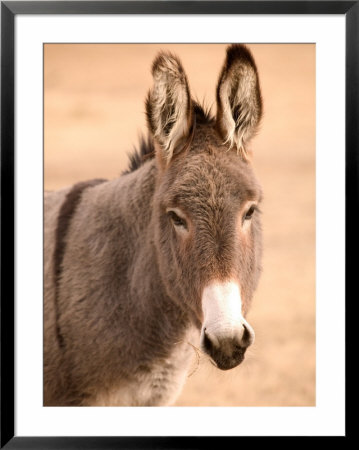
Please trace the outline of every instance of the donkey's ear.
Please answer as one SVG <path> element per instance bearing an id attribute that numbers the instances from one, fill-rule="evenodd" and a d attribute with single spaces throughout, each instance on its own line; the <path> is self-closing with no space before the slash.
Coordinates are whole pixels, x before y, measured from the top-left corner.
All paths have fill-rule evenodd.
<path id="1" fill-rule="evenodd" d="M 177 57 L 169 53 L 160 53 L 154 61 L 152 68 L 152 72 L 154 83 L 152 88 L 149 92 L 146 102 L 146 111 L 148 126 L 160 148 L 162 158 L 168 164 L 174 154 L 181 151 L 184 147 L 191 133 L 193 122 L 193 110 L 189 88 L 186 76 L 181 63 Z"/>
<path id="2" fill-rule="evenodd" d="M 227 48 L 227 53 L 225 62 L 220 75 L 217 87 L 217 127 L 224 140 L 229 143 L 230 147 L 235 146 L 245 159 L 246 156 L 245 144 L 255 133 L 262 115 L 262 102 L 257 70 L 252 54 L 246 46 L 239 44 L 233 44 Z"/>

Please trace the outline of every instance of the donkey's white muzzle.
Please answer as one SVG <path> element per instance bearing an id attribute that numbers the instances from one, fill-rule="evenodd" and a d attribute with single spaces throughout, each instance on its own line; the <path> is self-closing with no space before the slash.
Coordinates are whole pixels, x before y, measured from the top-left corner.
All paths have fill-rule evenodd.
<path id="1" fill-rule="evenodd" d="M 219 369 L 226 370 L 235 367 L 243 361 L 245 351 L 254 341 L 254 332 L 252 328 L 242 315 L 242 306 L 239 285 L 232 281 L 227 282 L 213 282 L 205 287 L 202 298 L 202 306 L 204 318 L 201 334 L 201 345 L 203 350 L 211 356 Z"/>

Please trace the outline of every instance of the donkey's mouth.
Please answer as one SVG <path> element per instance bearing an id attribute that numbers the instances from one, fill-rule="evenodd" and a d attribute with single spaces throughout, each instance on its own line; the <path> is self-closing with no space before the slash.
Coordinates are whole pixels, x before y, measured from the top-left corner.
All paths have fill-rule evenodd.
<path id="1" fill-rule="evenodd" d="M 243 362 L 245 350 L 241 350 L 241 351 L 236 352 L 231 356 L 229 356 L 224 354 L 208 355 L 212 358 L 210 360 L 212 364 L 214 364 L 218 369 L 223 370 L 223 371 L 232 369 L 236 367 Z"/>
<path id="2" fill-rule="evenodd" d="M 220 346 L 214 345 L 212 341 L 208 338 L 208 335 L 204 331 L 202 345 L 204 352 L 210 356 L 210 360 L 215 366 L 221 370 L 229 370 L 239 365 L 244 359 L 244 355 L 247 347 L 243 347 L 237 344 L 230 346 L 228 345 L 228 341 L 224 341 L 224 345 Z"/>

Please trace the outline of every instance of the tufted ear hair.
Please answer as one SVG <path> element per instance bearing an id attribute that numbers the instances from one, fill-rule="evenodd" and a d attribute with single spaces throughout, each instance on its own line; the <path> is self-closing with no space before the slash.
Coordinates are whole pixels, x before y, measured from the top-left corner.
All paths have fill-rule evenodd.
<path id="1" fill-rule="evenodd" d="M 179 59 L 175 56 L 166 52 L 161 52 L 154 61 L 152 66 L 153 86 L 148 94 L 146 102 L 146 111 L 148 127 L 159 147 L 162 158 L 167 166 L 175 154 L 179 153 L 185 146 L 191 134 L 193 123 L 193 110 L 189 87 L 186 75 Z"/>
<path id="2" fill-rule="evenodd" d="M 217 86 L 217 116 L 216 121 L 217 127 L 223 139 L 229 144 L 231 149 L 234 145 L 238 151 L 246 160 L 247 154 L 245 147 L 246 143 L 252 138 L 256 131 L 262 115 L 262 101 L 257 70 L 253 57 L 249 49 L 245 45 L 239 44 L 233 44 L 227 48 L 227 53 L 225 62 L 221 72 Z"/>

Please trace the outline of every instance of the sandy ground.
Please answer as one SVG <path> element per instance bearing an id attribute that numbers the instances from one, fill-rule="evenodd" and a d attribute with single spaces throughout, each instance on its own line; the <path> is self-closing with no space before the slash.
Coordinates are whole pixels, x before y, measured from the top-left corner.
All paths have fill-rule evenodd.
<path id="1" fill-rule="evenodd" d="M 264 241 L 263 274 L 248 318 L 256 333 L 256 343 L 248 350 L 245 362 L 229 372 L 219 372 L 202 356 L 198 364 L 194 358 L 193 370 L 176 405 L 183 406 L 315 406 L 315 45 L 249 45 L 256 60 L 260 76 L 264 103 L 264 116 L 260 132 L 252 143 L 255 170 L 264 190 L 263 215 Z M 145 133 L 144 98 L 151 84 L 150 65 L 159 48 L 169 49 L 180 56 L 187 73 L 193 95 L 215 109 L 215 87 L 225 51 L 225 45 L 52 45 L 45 45 L 45 68 L 44 75 L 45 97 L 45 148 L 44 157 L 45 189 L 56 189 L 78 181 L 97 177 L 116 178 L 128 164 L 128 155 L 136 144 L 141 133 Z"/>

